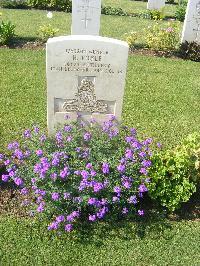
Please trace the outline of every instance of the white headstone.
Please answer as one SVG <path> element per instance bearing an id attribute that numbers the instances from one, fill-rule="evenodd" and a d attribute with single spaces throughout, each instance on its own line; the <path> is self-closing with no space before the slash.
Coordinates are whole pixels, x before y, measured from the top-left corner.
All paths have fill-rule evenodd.
<path id="1" fill-rule="evenodd" d="M 184 24 L 182 35 L 182 42 L 186 42 L 184 41 L 191 42 L 196 42 L 200 44 L 200 0 L 189 0 L 187 7 L 186 15 L 185 19 Z"/>
<path id="2" fill-rule="evenodd" d="M 71 34 L 74 35 L 99 35 L 100 26 L 101 6 L 101 0 L 73 0 L 72 3 L 72 30 Z"/>
<path id="3" fill-rule="evenodd" d="M 79 114 L 82 120 L 89 121 L 93 118 L 100 123 L 110 118 L 110 115 L 115 115 L 119 121 L 121 117 L 123 99 L 125 82 L 128 54 L 129 49 L 127 43 L 117 40 L 104 37 L 83 35 L 83 36 L 72 35 L 54 38 L 49 39 L 47 43 L 47 83 L 48 105 L 48 127 L 49 133 L 53 133 L 55 126 L 59 123 L 64 123 L 66 114 L 69 116 L 71 121 L 77 121 Z"/>
<path id="4" fill-rule="evenodd" d="M 152 10 L 157 10 L 162 9 L 165 5 L 165 0 L 148 0 L 147 7 L 147 9 Z"/>

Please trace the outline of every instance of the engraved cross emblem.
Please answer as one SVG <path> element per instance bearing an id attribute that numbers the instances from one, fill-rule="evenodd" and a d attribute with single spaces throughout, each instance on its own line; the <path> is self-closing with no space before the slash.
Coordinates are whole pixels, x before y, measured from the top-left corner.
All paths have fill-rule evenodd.
<path id="1" fill-rule="evenodd" d="M 82 4 L 78 7 L 78 9 L 79 7 L 78 12 L 83 12 L 84 14 L 84 18 L 81 19 L 81 22 L 83 22 L 85 27 L 86 30 L 88 26 L 88 22 L 92 20 L 89 15 L 90 14 L 92 13 L 93 9 L 97 8 L 91 5 L 91 3 L 95 0 L 82 0 Z"/>

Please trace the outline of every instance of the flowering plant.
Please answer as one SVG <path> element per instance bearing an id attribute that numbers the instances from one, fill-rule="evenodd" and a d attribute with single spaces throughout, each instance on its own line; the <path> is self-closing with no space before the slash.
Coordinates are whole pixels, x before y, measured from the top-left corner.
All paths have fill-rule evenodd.
<path id="1" fill-rule="evenodd" d="M 177 25 L 172 23 L 168 23 L 167 27 L 164 27 L 158 23 L 157 23 L 153 26 L 148 28 L 146 32 L 146 38 L 145 36 L 147 46 L 152 49 L 157 50 L 175 50 L 177 47 L 179 43 L 179 32 L 178 27 Z"/>
<path id="2" fill-rule="evenodd" d="M 34 198 L 34 213 L 43 213 L 47 214 L 50 220 L 48 230 L 61 230 L 70 231 L 77 226 L 80 221 L 87 221 L 91 223 L 109 218 L 136 214 L 140 216 L 144 215 L 144 210 L 139 208 L 139 202 L 145 192 L 147 192 L 147 185 L 150 181 L 148 174 L 149 169 L 151 165 L 151 159 L 152 153 L 150 148 L 152 141 L 150 138 L 140 141 L 134 128 L 129 129 L 118 124 L 114 117 L 111 116 L 109 120 L 100 125 L 92 119 L 90 127 L 83 122 L 71 123 L 66 123 L 55 135 L 49 137 L 42 133 L 38 127 L 26 130 L 23 135 L 23 144 L 21 145 L 17 142 L 10 143 L 8 146 L 8 156 L 0 155 L 0 161 L 7 167 L 7 174 L 2 175 L 2 181 L 6 182 L 13 181 L 21 190 L 21 194 L 25 194 L 31 193 Z"/>

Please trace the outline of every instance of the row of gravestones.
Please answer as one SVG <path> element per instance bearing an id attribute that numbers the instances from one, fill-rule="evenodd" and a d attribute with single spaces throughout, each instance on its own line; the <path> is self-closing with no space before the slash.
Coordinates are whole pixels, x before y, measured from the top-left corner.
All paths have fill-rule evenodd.
<path id="1" fill-rule="evenodd" d="M 59 123 L 63 124 L 67 115 L 70 121 L 76 121 L 80 119 L 88 123 L 94 119 L 99 123 L 110 119 L 110 115 L 114 115 L 119 121 L 121 118 L 122 107 L 127 66 L 128 52 L 129 48 L 126 42 L 99 36 L 101 8 L 101 0 L 73 0 L 72 21 L 72 35 L 52 38 L 47 41 L 47 72 L 48 126 L 49 134 L 53 133 L 56 127 Z M 183 32 L 183 41 L 193 41 L 200 42 L 200 0 L 189 0 Z"/>

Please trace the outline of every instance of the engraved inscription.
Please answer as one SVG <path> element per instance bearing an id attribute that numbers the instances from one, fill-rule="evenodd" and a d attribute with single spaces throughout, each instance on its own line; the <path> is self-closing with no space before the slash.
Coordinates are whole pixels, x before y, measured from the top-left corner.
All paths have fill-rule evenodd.
<path id="1" fill-rule="evenodd" d="M 80 112 L 85 112 L 96 113 L 94 112 L 101 113 L 107 113 L 108 109 L 108 105 L 96 99 L 94 82 L 90 80 L 86 77 L 87 78 L 82 79 L 81 83 L 78 87 L 78 93 L 74 96 L 77 98 L 70 100 L 66 100 L 63 105 L 63 110 L 67 112 L 75 112 L 73 111 Z"/>
<path id="2" fill-rule="evenodd" d="M 111 63 L 105 63 L 107 56 L 109 56 L 109 52 L 105 50 L 106 51 L 104 51 L 97 49 L 90 49 L 92 50 L 83 49 L 69 48 L 65 50 L 65 51 L 67 55 L 67 58 L 65 62 L 63 62 L 63 65 L 53 66 L 49 67 L 52 72 L 75 72 L 90 73 L 95 75 L 100 73 L 113 75 L 116 74 L 123 74 L 123 70 L 117 67 L 117 69 L 113 67 Z"/>

